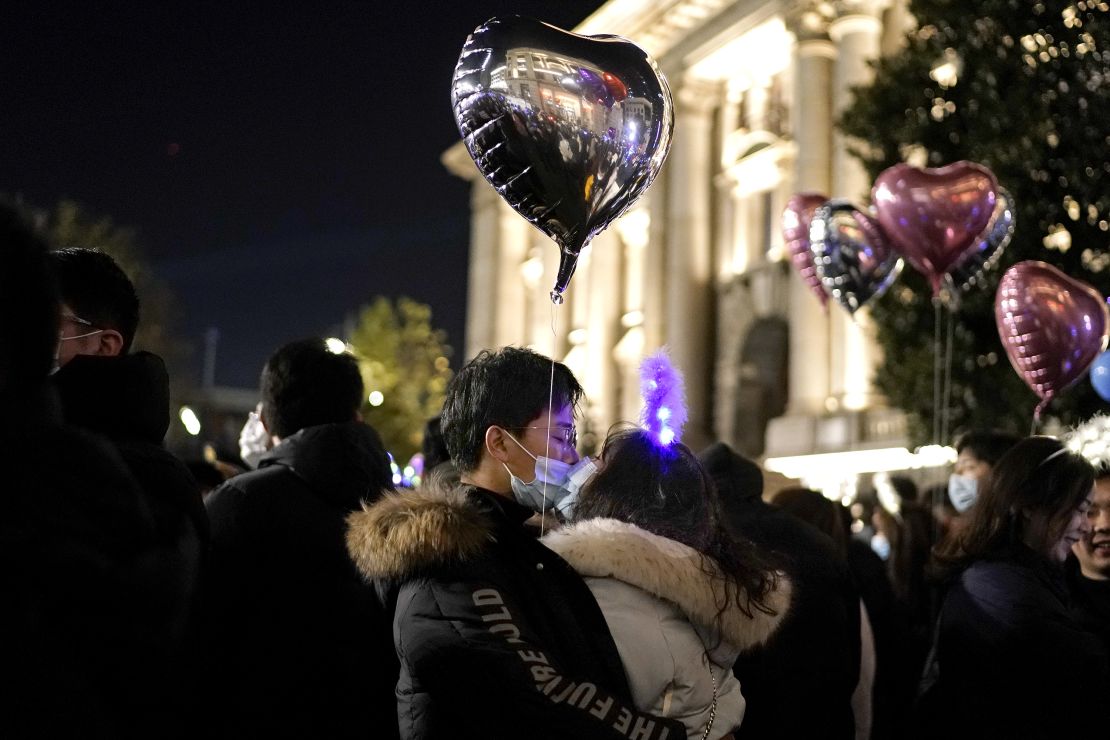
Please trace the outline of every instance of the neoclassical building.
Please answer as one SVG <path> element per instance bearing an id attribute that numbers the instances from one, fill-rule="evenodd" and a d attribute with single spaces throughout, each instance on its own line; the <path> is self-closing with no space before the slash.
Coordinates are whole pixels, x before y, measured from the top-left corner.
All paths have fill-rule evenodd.
<path id="1" fill-rule="evenodd" d="M 789 475 L 793 457 L 885 449 L 886 463 L 876 462 L 875 454 L 804 458 L 809 477 L 905 467 L 905 419 L 875 396 L 870 379 L 878 357 L 865 309 L 854 320 L 833 305 L 827 314 L 793 271 L 783 251 L 779 216 L 790 195 L 801 190 L 865 200 L 871 184 L 833 125 L 853 86 L 869 81 L 871 58 L 896 52 L 912 19 L 900 0 L 610 0 L 574 31 L 584 34 L 614 33 L 635 41 L 655 58 L 673 90 L 675 121 L 672 151 L 658 178 L 638 204 L 585 249 L 563 305 L 555 313 L 547 294 L 558 264 L 558 250 L 550 240 L 509 209 L 478 173 L 460 142 L 442 158 L 451 172 L 472 182 L 467 357 L 486 347 L 520 343 L 567 361 L 588 391 L 585 426 L 601 435 L 615 421 L 636 419 L 639 407 L 637 366 L 643 355 L 665 344 L 686 376 L 690 415 L 685 438 L 695 449 L 713 439 L 724 439 L 750 455 L 771 458 Z"/>

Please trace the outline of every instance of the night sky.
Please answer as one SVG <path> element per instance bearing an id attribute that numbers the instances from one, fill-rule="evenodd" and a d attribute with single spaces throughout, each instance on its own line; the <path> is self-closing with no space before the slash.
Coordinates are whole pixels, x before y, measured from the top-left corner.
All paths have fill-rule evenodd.
<path id="1" fill-rule="evenodd" d="M 406 295 L 432 305 L 435 323 L 448 332 L 456 367 L 462 358 L 468 236 L 468 186 L 445 171 L 438 158 L 458 137 L 449 103 L 451 73 L 468 32 L 491 16 L 518 13 L 570 29 L 601 4 L 601 0 L 425 3 L 325 2 L 64 3 L 45 1 L 0 9 L 0 191 L 45 208 L 66 197 L 139 232 L 139 245 L 176 300 L 178 333 L 193 344 L 192 381 L 199 382 L 203 333 L 209 326 L 220 329 L 215 382 L 253 388 L 267 355 L 284 341 L 326 332 L 375 295 Z"/>

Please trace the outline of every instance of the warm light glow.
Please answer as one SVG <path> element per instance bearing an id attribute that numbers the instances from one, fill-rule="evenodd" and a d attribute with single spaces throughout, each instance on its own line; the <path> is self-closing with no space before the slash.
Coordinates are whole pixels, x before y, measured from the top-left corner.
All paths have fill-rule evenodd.
<path id="1" fill-rule="evenodd" d="M 571 331 L 568 335 L 568 341 L 573 345 L 580 345 L 585 343 L 588 338 L 588 331 L 582 327 Z"/>
<path id="2" fill-rule="evenodd" d="M 949 88 L 956 85 L 958 78 L 958 72 L 957 65 L 953 62 L 949 61 L 938 65 L 930 71 L 930 77 L 938 83 L 942 88 Z"/>
<path id="3" fill-rule="evenodd" d="M 765 469 L 783 474 L 787 477 L 806 481 L 818 475 L 821 479 L 846 478 L 860 474 L 906 470 L 945 465 L 955 461 L 956 455 L 954 448 L 931 446 L 919 449 L 916 454 L 905 448 L 885 448 L 805 455 L 767 458 L 764 462 Z"/>
<path id="4" fill-rule="evenodd" d="M 179 417 L 187 432 L 193 436 L 197 436 L 201 430 L 201 424 L 195 412 L 188 406 L 181 406 L 179 413 Z"/>
<path id="5" fill-rule="evenodd" d="M 621 320 L 621 325 L 625 328 L 630 328 L 640 326 L 643 324 L 644 318 L 643 311 L 639 310 L 633 310 L 622 315 Z"/>
<path id="6" fill-rule="evenodd" d="M 690 74 L 701 79 L 719 79 L 730 77 L 766 81 L 789 66 L 793 40 L 782 19 L 776 17 L 763 23 L 720 47 L 692 65 L 689 70 Z"/>
<path id="7" fill-rule="evenodd" d="M 544 271 L 544 267 L 543 260 L 537 256 L 524 261 L 521 265 L 521 273 L 524 280 L 529 287 L 535 287 L 543 277 Z"/>
<path id="8" fill-rule="evenodd" d="M 368 401 L 370 405 L 376 407 L 381 406 L 384 401 L 384 395 L 379 391 L 372 391 L 368 397 Z"/>
<path id="9" fill-rule="evenodd" d="M 344 354 L 347 350 L 347 344 L 342 340 L 335 337 L 330 337 L 325 340 L 325 343 L 329 351 L 335 354 Z"/>

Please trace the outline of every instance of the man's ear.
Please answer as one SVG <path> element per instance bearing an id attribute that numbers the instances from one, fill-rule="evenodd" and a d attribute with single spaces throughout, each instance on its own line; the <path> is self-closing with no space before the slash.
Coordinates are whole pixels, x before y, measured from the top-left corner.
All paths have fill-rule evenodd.
<path id="1" fill-rule="evenodd" d="M 270 436 L 270 446 L 273 447 L 281 443 L 281 439 L 272 433 L 268 421 L 268 415 L 266 406 L 260 402 L 256 408 L 260 422 L 265 430 Z"/>
<path id="2" fill-rule="evenodd" d="M 111 329 L 104 329 L 98 336 L 97 350 L 95 354 L 101 356 L 117 356 L 121 354 L 123 349 L 124 343 L 122 335 L 118 331 Z"/>
<path id="3" fill-rule="evenodd" d="M 505 438 L 508 433 L 500 427 L 496 426 L 491 426 L 487 428 L 485 435 L 485 447 L 488 454 L 500 463 L 506 463 L 509 459 L 510 454 L 509 441 Z"/>

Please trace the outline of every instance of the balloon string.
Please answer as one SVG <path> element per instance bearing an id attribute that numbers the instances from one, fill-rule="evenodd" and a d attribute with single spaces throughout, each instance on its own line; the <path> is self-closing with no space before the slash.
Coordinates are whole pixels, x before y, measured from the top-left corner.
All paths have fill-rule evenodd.
<path id="1" fill-rule="evenodd" d="M 933 402 L 933 442 L 938 445 L 942 444 L 941 435 L 941 382 L 943 371 L 943 361 L 941 343 L 941 319 L 942 310 L 941 303 L 938 297 L 934 296 L 933 300 L 934 306 L 934 341 L 933 345 L 934 357 Z"/>
<path id="2" fill-rule="evenodd" d="M 554 340 L 552 345 L 549 383 L 548 416 L 545 443 L 544 481 L 542 487 L 542 497 L 543 505 L 541 509 L 540 532 L 541 538 L 544 534 L 546 526 L 547 500 L 547 492 L 548 468 L 550 456 L 551 433 L 553 424 L 553 396 L 555 365 L 555 351 L 557 347 L 557 326 L 558 304 L 552 302 L 551 315 L 551 327 Z"/>
<path id="3" fill-rule="evenodd" d="M 954 336 L 954 311 L 950 310 L 946 312 L 946 325 L 947 333 L 945 345 L 944 372 L 944 382 L 942 398 L 942 418 L 941 445 L 947 444 L 949 437 L 949 426 L 951 411 L 952 372 Z"/>
<path id="4" fill-rule="evenodd" d="M 1035 436 L 1040 419 L 1043 412 L 1048 407 L 1054 395 L 1050 392 L 1043 399 L 1035 408 L 1031 427 L 1030 436 Z"/>

